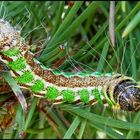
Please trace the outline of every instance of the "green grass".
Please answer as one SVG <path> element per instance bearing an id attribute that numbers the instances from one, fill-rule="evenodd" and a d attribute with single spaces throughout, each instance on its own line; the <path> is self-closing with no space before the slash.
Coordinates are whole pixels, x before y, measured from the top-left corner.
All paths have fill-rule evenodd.
<path id="1" fill-rule="evenodd" d="M 140 47 L 140 26 L 139 24 L 140 20 L 139 16 L 140 2 L 115 2 L 115 31 L 116 43 L 114 47 L 112 47 L 109 39 L 109 2 L 101 1 L 86 2 L 76 1 L 72 7 L 67 2 L 61 1 L 52 2 L 54 1 L 44 1 L 40 2 L 30 1 L 23 1 L 19 2 L 1 2 L 0 13 L 0 17 L 3 17 L 14 26 L 21 30 L 21 34 L 31 46 L 32 51 L 39 43 L 42 51 L 39 57 L 38 55 L 38 60 L 48 67 L 65 71 L 76 71 L 76 69 L 83 70 L 87 72 L 95 71 L 99 71 L 104 73 L 109 72 L 118 72 L 133 77 L 135 80 L 140 81 L 140 67 L 139 63 L 140 59 L 140 55 L 139 51 Z M 139 112 L 129 112 L 117 111 L 109 107 L 105 107 L 99 103 L 91 107 L 82 105 L 78 106 L 72 104 L 51 105 L 36 97 L 28 96 L 25 92 L 21 90 L 8 73 L 3 75 L 8 83 L 12 85 L 13 93 L 9 94 L 0 94 L 0 103 L 16 95 L 22 92 L 24 96 L 21 101 L 19 97 L 17 102 L 13 106 L 13 110 L 15 110 L 15 117 L 13 114 L 13 123 L 7 128 L 0 132 L 0 138 L 4 139 L 5 138 L 25 138 L 29 139 L 38 138 L 69 138 L 67 139 L 74 138 L 78 139 L 85 138 L 107 138 L 118 139 L 127 138 L 135 139 L 140 137 L 140 125 Z M 0 105 L 0 123 L 5 115 L 8 111 L 5 106 Z M 23 112 L 23 109 L 26 110 L 26 101 L 28 105 L 28 113 Z M 62 44 L 65 49 L 60 49 Z"/>

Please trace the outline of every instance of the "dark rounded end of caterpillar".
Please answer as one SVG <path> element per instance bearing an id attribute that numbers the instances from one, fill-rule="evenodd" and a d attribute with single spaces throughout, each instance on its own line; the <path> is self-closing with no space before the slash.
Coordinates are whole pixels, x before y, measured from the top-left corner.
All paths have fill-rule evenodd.
<path id="1" fill-rule="evenodd" d="M 120 106 L 121 109 L 127 111 L 135 111 L 139 110 L 140 106 L 140 89 L 137 84 L 138 83 L 133 82 L 135 81 L 129 80 L 126 80 L 122 81 L 115 87 L 114 91 L 113 96 L 115 100 Z"/>

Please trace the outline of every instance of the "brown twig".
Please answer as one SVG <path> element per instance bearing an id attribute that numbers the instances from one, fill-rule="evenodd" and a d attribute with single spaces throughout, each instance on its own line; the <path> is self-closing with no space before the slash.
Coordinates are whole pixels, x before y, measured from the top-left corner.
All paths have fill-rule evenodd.
<path id="1" fill-rule="evenodd" d="M 112 45 L 115 46 L 115 30 L 114 25 L 115 21 L 114 17 L 115 13 L 115 1 L 110 1 L 110 5 L 109 18 L 109 32 L 110 40 Z"/>
<path id="2" fill-rule="evenodd" d="M 49 113 L 45 108 L 44 110 L 44 104 L 48 105 L 46 104 L 48 103 L 45 103 L 42 99 L 39 104 L 39 111 L 43 112 L 47 118 L 48 120 L 49 125 L 50 125 L 56 134 L 57 136 L 57 138 L 61 139 L 59 138 L 63 138 L 62 137 L 57 127 L 57 124 L 56 123 Z M 41 103 L 41 101 L 42 101 L 42 102 Z"/>

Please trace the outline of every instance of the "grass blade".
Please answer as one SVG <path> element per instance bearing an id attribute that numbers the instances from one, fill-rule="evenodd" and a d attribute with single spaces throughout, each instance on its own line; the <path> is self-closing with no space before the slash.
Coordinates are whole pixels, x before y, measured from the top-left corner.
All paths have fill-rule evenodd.
<path id="1" fill-rule="evenodd" d="M 138 12 L 137 13 L 129 23 L 125 29 L 122 34 L 122 38 L 126 37 L 129 33 L 133 31 L 133 30 L 140 22 L 140 11 Z"/>
<path id="2" fill-rule="evenodd" d="M 81 124 L 78 136 L 77 135 L 77 139 L 82 139 L 83 135 L 87 122 L 87 120 L 83 120 L 81 123 Z"/>
<path id="3" fill-rule="evenodd" d="M 22 93 L 22 92 L 16 82 L 11 76 L 9 72 L 5 73 L 2 74 L 4 75 L 2 75 L 8 83 L 12 89 L 14 93 L 19 101 L 25 113 L 26 111 L 27 113 L 27 104 L 25 99 Z"/>
<path id="4" fill-rule="evenodd" d="M 25 131 L 26 133 L 26 131 L 29 126 L 31 121 L 36 108 L 37 103 L 38 99 L 39 98 L 34 97 L 31 105 L 30 108 L 29 112 L 25 121 L 25 123 L 23 129 Z"/>
<path id="5" fill-rule="evenodd" d="M 108 126 L 117 128 L 131 130 L 140 131 L 140 125 L 138 124 L 131 123 L 118 120 L 116 120 L 109 118 L 104 117 L 88 112 L 78 108 L 73 107 L 70 105 L 62 105 L 61 108 L 72 113 L 73 113 L 86 119 L 92 123 L 93 122 L 94 124 L 94 122 Z"/>
<path id="6" fill-rule="evenodd" d="M 72 135 L 73 134 L 80 123 L 80 118 L 77 116 L 76 116 L 73 122 L 68 130 L 65 134 L 63 138 L 64 139 L 70 139 Z"/>

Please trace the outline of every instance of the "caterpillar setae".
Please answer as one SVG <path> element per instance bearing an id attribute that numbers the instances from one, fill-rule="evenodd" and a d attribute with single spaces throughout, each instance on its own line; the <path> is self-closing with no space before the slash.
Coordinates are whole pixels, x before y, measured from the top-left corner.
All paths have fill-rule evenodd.
<path id="1" fill-rule="evenodd" d="M 102 74 L 98 72 L 94 72 L 89 74 L 85 74 L 84 72 L 70 73 L 65 73 L 50 69 L 44 66 L 36 59 L 34 57 L 33 53 L 29 51 L 30 46 L 25 43 L 24 39 L 20 36 L 20 32 L 13 27 L 5 20 L 1 19 L 0 22 L 0 59 L 4 64 L 10 68 L 10 72 L 13 77 L 21 87 L 32 91 L 33 95 L 41 98 L 45 98 L 46 100 L 50 101 L 54 104 L 57 104 L 65 102 L 78 104 L 81 103 L 93 105 L 98 102 L 122 109 L 128 111 L 137 111 L 140 107 L 140 87 L 135 81 L 135 80 L 130 77 L 125 76 L 120 74 L 116 74 L 110 73 Z"/>

